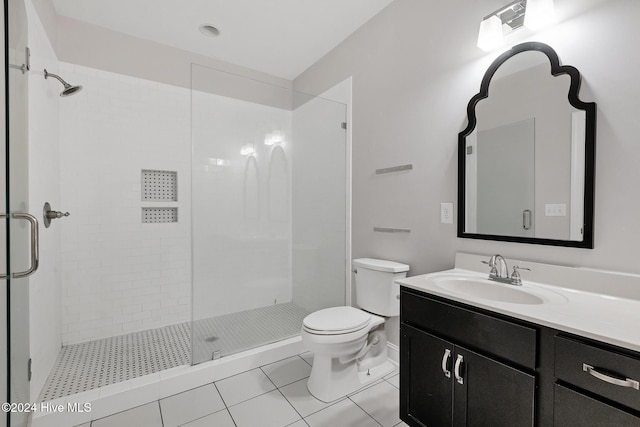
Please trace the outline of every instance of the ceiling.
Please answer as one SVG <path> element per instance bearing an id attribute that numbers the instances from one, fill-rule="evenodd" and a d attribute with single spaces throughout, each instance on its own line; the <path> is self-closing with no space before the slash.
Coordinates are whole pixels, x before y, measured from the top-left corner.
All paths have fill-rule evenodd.
<path id="1" fill-rule="evenodd" d="M 386 6 L 394 0 L 172 0 L 52 0 L 58 14 L 123 33 L 200 54 L 288 79 L 293 79 L 326 54 Z M 199 25 L 207 23 L 221 30 L 218 37 L 206 37 L 199 32 Z"/>

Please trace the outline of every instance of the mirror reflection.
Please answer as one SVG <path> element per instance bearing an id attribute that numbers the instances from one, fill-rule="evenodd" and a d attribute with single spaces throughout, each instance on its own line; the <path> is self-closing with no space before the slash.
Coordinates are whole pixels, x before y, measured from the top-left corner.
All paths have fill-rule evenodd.
<path id="1" fill-rule="evenodd" d="M 585 242 L 585 185 L 587 177 L 585 151 L 588 124 L 586 110 L 574 107 L 569 101 L 572 79 L 570 74 L 554 72 L 550 59 L 546 53 L 536 50 L 525 50 L 503 60 L 489 81 L 486 75 L 483 84 L 488 83 L 487 97 L 479 97 L 475 106 L 476 124 L 469 133 L 461 136 L 460 148 L 464 154 L 461 164 L 464 180 L 460 227 L 460 237 L 488 238 L 496 235 L 498 240 L 527 241 L 534 243 L 546 243 L 537 239 L 568 242 L 566 246 L 579 246 Z M 586 188 L 592 194 L 593 188 Z"/>

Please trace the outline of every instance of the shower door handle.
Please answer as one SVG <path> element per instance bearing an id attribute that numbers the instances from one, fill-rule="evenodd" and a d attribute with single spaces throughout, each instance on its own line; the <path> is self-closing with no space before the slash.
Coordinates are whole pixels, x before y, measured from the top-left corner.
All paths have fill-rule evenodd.
<path id="1" fill-rule="evenodd" d="M 12 278 L 23 278 L 32 275 L 37 269 L 39 265 L 39 237 L 38 220 L 33 216 L 27 213 L 12 213 L 11 217 L 15 219 L 26 219 L 30 224 L 30 267 L 24 271 L 10 274 Z M 0 274 L 0 279 L 4 279 L 8 276 L 5 274 Z M 6 216 L 6 214 L 2 214 L 2 216 Z"/>

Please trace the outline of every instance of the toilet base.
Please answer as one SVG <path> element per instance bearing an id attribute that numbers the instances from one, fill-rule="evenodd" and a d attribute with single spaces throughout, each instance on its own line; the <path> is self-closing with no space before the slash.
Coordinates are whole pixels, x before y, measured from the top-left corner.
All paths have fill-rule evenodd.
<path id="1" fill-rule="evenodd" d="M 360 369 L 357 363 L 341 364 L 336 358 L 320 357 L 314 357 L 312 370 L 307 385 L 309 392 L 317 399 L 327 403 L 334 401 L 356 391 L 394 371 L 395 366 L 388 360 L 371 367 Z"/>

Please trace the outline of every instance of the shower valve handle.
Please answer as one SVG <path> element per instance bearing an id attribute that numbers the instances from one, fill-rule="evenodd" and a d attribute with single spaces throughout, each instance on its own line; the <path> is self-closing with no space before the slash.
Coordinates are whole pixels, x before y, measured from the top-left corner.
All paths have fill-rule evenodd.
<path id="1" fill-rule="evenodd" d="M 58 218 L 70 216 L 70 213 L 68 212 L 52 211 L 50 211 L 46 213 L 47 218 L 52 219 L 56 219 Z"/>
<path id="2" fill-rule="evenodd" d="M 70 216 L 70 212 L 64 212 L 52 210 L 50 205 L 47 201 L 43 208 L 43 216 L 45 228 L 49 227 L 52 219 L 57 219 Z"/>

